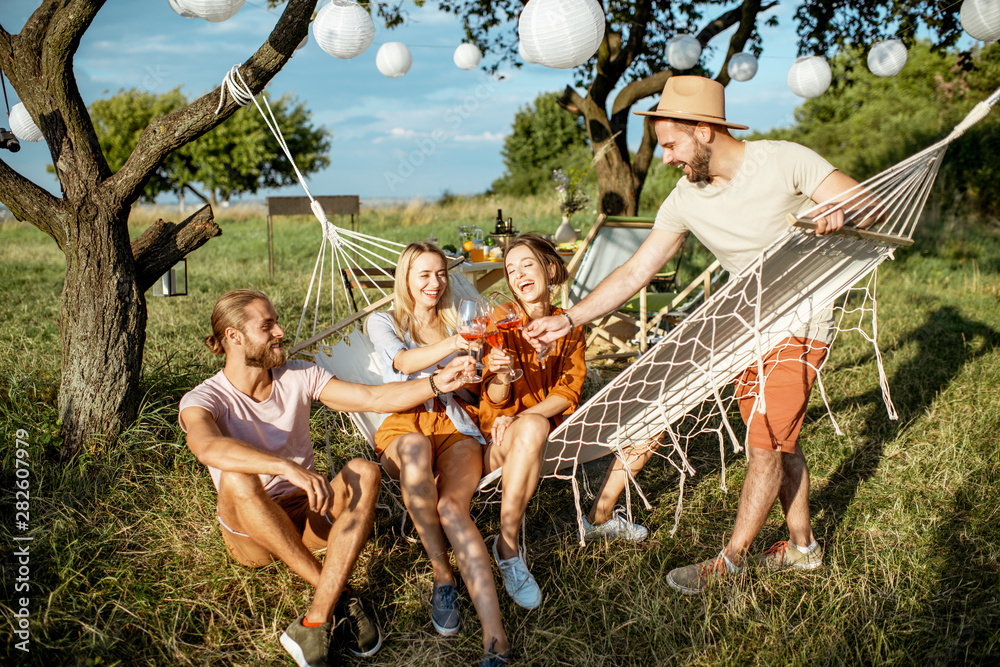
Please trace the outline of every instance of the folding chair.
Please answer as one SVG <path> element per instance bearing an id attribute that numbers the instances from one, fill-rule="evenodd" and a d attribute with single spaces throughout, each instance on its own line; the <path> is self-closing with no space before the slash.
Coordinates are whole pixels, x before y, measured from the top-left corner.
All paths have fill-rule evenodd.
<path id="1" fill-rule="evenodd" d="M 668 326 L 681 318 L 694 304 L 684 302 L 699 285 L 704 285 L 703 291 L 691 298 L 701 299 L 712 291 L 712 275 L 718 280 L 719 266 L 717 261 L 692 283 L 679 293 L 675 292 L 678 272 L 686 244 L 684 243 L 664 270 L 657 274 L 649 285 L 615 312 L 590 323 L 591 330 L 587 340 L 588 348 L 599 337 L 615 346 L 615 352 L 591 356 L 590 360 L 636 355 L 645 351 L 656 328 Z M 606 216 L 601 214 L 567 267 L 573 283 L 563 289 L 563 302 L 568 307 L 582 300 L 604 279 L 633 256 L 652 231 L 653 217 Z M 637 338 L 638 350 L 630 341 Z"/>

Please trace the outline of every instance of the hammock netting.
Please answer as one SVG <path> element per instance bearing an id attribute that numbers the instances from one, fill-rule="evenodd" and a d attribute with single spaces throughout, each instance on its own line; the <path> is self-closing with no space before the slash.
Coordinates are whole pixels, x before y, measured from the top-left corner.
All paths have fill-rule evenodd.
<path id="1" fill-rule="evenodd" d="M 909 245 L 948 145 L 985 117 L 1000 98 L 1000 89 L 976 106 L 947 137 L 829 201 L 818 204 L 798 218 L 791 217 L 789 233 L 765 249 L 757 259 L 734 276 L 657 343 L 598 392 L 549 435 L 542 472 L 543 476 L 571 481 L 576 502 L 579 537 L 583 544 L 581 496 L 577 473 L 581 464 L 612 453 L 624 461 L 651 449 L 679 473 L 679 489 L 672 535 L 677 529 L 682 508 L 685 481 L 697 473 L 688 456 L 693 440 L 707 436 L 717 441 L 722 465 L 721 486 L 726 489 L 726 450 L 738 453 L 745 449 L 728 417 L 736 411 L 735 394 L 726 388 L 744 369 L 757 364 L 761 389 L 767 384 L 762 360 L 787 336 L 832 307 L 836 313 L 834 336 L 850 331 L 858 333 L 873 345 L 883 394 L 889 418 L 896 419 L 877 342 L 876 268 L 900 246 Z M 329 263 L 332 305 L 338 282 L 343 287 L 343 268 L 393 267 L 403 245 L 338 227 L 327 220 L 320 204 L 313 199 L 313 210 L 322 227 L 323 238 L 296 336 L 297 341 L 311 309 L 313 337 L 292 347 L 293 353 L 339 330 L 343 339 L 335 345 L 321 345 L 314 359 L 342 379 L 371 383 L 382 381 L 371 343 L 359 330 L 345 335 L 346 328 L 389 302 L 389 295 L 368 304 L 357 315 L 317 333 L 321 286 Z M 844 215 L 845 229 L 832 235 L 815 235 L 815 219 L 838 211 Z M 381 418 L 374 415 L 350 415 L 360 434 L 370 443 Z M 236 67 L 222 86 L 244 105 L 254 99 L 238 89 Z M 633 492 L 650 508 L 638 484 L 631 477 L 625 493 L 630 522 Z M 750 421 L 768 410 L 763 398 L 757 394 Z M 821 368 L 816 368 L 818 393 L 826 404 Z M 293 164 L 275 123 L 273 130 Z M 500 476 L 496 471 L 480 487 Z M 841 433 L 827 405 L 836 433 Z"/>

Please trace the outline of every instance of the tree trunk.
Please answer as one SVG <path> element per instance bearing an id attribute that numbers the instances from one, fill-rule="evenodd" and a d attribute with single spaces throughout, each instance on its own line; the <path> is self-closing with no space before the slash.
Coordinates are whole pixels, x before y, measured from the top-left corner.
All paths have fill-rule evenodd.
<path id="1" fill-rule="evenodd" d="M 59 324 L 62 341 L 62 365 L 59 404 L 64 455 L 71 455 L 84 443 L 95 437 L 120 435 L 137 417 L 140 395 L 139 388 L 147 313 L 143 292 L 137 286 L 126 222 L 128 208 L 111 211 L 106 207 L 90 202 L 78 207 L 67 225 L 66 269 Z"/>

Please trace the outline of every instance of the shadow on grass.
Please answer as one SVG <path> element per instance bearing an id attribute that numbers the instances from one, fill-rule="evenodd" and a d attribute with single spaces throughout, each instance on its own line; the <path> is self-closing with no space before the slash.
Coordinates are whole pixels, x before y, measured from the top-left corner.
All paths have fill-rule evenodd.
<path id="1" fill-rule="evenodd" d="M 919 347 L 910 360 L 902 364 L 887 381 L 899 419 L 891 420 L 884 408 L 881 389 L 877 387 L 867 392 L 829 403 L 834 413 L 854 405 L 871 405 L 873 409 L 860 434 L 862 442 L 839 466 L 830 476 L 826 487 L 812 496 L 811 501 L 813 516 L 824 515 L 814 522 L 814 531 L 829 542 L 835 535 L 845 514 L 851 506 L 860 485 L 875 475 L 883 456 L 884 443 L 898 439 L 931 404 L 939 393 L 945 389 L 966 365 L 1000 345 L 1000 332 L 980 322 L 968 319 L 954 306 L 942 306 L 931 313 L 923 323 L 895 342 L 898 349 L 913 342 Z M 969 345 L 977 339 L 982 339 L 977 349 Z M 872 361 L 870 356 L 861 362 Z"/>

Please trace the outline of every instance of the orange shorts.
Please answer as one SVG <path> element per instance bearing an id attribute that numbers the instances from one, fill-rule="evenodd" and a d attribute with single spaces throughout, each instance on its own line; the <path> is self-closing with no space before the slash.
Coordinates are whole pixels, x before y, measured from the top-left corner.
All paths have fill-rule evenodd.
<path id="1" fill-rule="evenodd" d="M 313 512 L 309 507 L 308 494 L 303 490 L 298 490 L 272 499 L 292 522 L 306 547 L 313 551 L 326 547 L 332 523 L 328 516 Z M 251 567 L 261 567 L 275 560 L 274 556 L 264 547 L 245 534 L 236 532 L 218 517 L 224 542 L 231 556 L 243 565 Z"/>
<path id="2" fill-rule="evenodd" d="M 763 364 L 765 379 L 764 383 L 765 415 L 755 411 L 755 404 L 759 389 L 757 363 L 751 364 L 736 380 L 736 394 L 743 419 L 748 425 L 748 443 L 751 447 L 793 453 L 796 449 L 798 435 L 804 421 L 810 392 L 816 377 L 816 371 L 824 361 L 830 345 L 820 341 L 798 337 L 790 337 L 781 341 L 764 357 Z"/>
<path id="3" fill-rule="evenodd" d="M 471 437 L 459 432 L 444 410 L 428 412 L 422 405 L 406 412 L 389 415 L 382 423 L 375 435 L 375 447 L 376 457 L 380 459 L 387 448 L 399 437 L 407 434 L 418 433 L 430 439 L 435 458 L 451 446 Z"/>

